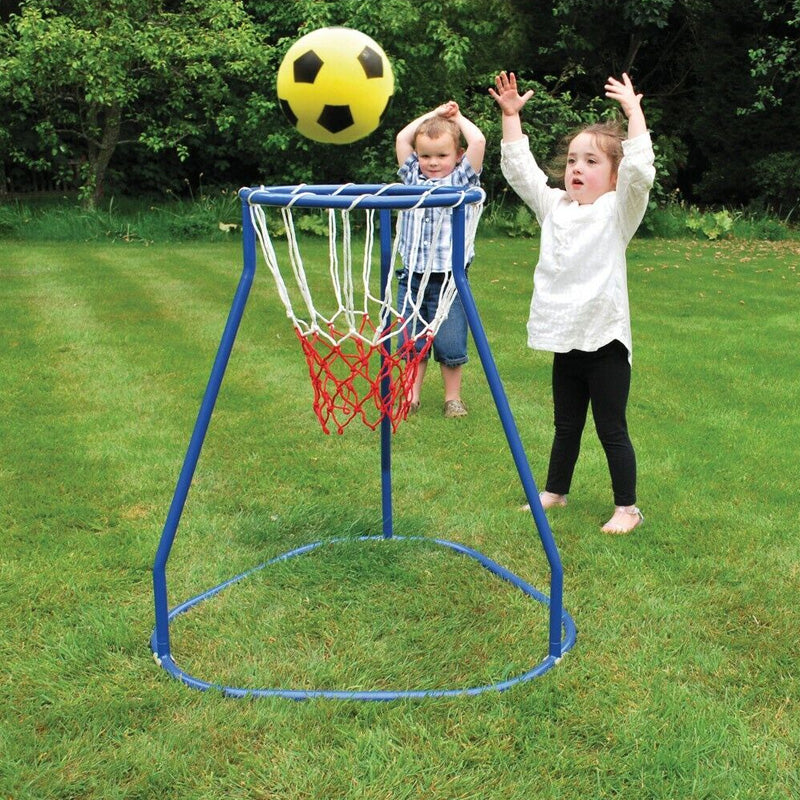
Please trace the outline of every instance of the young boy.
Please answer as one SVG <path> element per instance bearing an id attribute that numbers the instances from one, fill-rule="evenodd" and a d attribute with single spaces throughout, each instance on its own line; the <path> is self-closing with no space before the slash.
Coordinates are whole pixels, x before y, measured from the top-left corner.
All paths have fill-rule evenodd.
<path id="1" fill-rule="evenodd" d="M 396 138 L 396 154 L 399 167 L 398 174 L 405 185 L 448 186 L 466 188 L 478 186 L 485 148 L 485 138 L 479 129 L 460 112 L 457 102 L 450 101 L 412 121 L 399 132 Z M 402 309 L 407 296 L 417 297 L 421 277 L 431 261 L 431 272 L 421 307 L 424 319 L 433 319 L 438 306 L 440 290 L 452 267 L 452 210 L 443 208 L 408 211 L 402 216 L 399 251 L 404 268 L 398 272 L 398 308 Z M 467 321 L 460 298 L 456 296 L 448 315 L 433 338 L 433 357 L 440 365 L 444 386 L 444 417 L 449 418 L 466 417 L 467 409 L 461 398 L 462 365 L 467 362 Z M 426 360 L 421 363 L 412 391 L 410 408 L 413 414 L 419 409 L 421 388 L 427 365 Z M 465 270 L 474 256 L 474 239 L 465 242 Z M 469 215 L 479 214 L 481 209 L 467 205 L 467 230 L 473 229 Z M 466 143 L 466 152 L 461 145 L 462 135 Z"/>

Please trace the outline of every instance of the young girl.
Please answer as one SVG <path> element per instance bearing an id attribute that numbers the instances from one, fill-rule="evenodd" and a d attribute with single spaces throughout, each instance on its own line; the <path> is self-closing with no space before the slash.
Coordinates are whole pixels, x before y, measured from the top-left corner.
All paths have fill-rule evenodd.
<path id="1" fill-rule="evenodd" d="M 636 502 L 636 458 L 627 430 L 626 409 L 630 385 L 632 347 L 625 251 L 645 213 L 655 173 L 653 149 L 641 105 L 642 95 L 635 92 L 627 73 L 620 81 L 610 76 L 605 86 L 606 96 L 618 102 L 627 119 L 627 139 L 614 123 L 591 125 L 568 140 L 563 189 L 547 187 L 547 177 L 534 160 L 518 114 L 534 92 L 519 95 L 514 74 L 500 73 L 489 91 L 502 110 L 501 169 L 509 184 L 534 212 L 542 229 L 539 261 L 536 267 L 528 330 L 528 347 L 554 352 L 552 375 L 555 431 L 545 489 L 540 496 L 543 508 L 565 507 L 590 402 L 597 434 L 606 454 L 616 509 L 601 530 L 607 533 L 627 534 L 644 521 Z"/>

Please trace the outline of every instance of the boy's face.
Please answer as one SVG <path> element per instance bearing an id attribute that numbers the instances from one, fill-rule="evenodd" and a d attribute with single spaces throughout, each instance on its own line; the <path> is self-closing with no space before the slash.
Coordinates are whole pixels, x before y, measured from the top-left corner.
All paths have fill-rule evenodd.
<path id="1" fill-rule="evenodd" d="M 416 136 L 415 148 L 419 161 L 421 171 L 425 178 L 432 179 L 443 178 L 453 172 L 461 155 L 460 149 L 456 144 L 452 136 L 445 134 L 435 138 L 431 138 L 424 134 Z"/>
<path id="2" fill-rule="evenodd" d="M 601 149 L 594 134 L 584 132 L 576 136 L 569 145 L 565 177 L 565 189 L 570 199 L 581 204 L 591 204 L 604 194 L 616 188 L 616 176 L 611 159 Z"/>

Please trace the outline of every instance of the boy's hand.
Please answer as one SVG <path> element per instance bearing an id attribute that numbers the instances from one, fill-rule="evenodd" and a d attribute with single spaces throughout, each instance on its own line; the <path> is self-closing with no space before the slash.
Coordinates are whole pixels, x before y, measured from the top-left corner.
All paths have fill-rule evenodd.
<path id="1" fill-rule="evenodd" d="M 518 114 L 521 109 L 534 93 L 533 90 L 528 90 L 525 94 L 520 96 L 518 92 L 516 78 L 514 73 L 507 73 L 503 71 L 496 76 L 495 82 L 497 89 L 489 87 L 489 92 L 501 108 L 503 114 L 507 116 L 512 116 Z"/>
<path id="2" fill-rule="evenodd" d="M 640 110 L 643 95 L 641 93 L 637 94 L 627 73 L 623 73 L 621 82 L 613 77 L 609 77 L 605 86 L 605 91 L 606 97 L 617 101 L 620 105 L 626 118 L 630 118 L 632 113 Z"/>
<path id="3" fill-rule="evenodd" d="M 459 105 L 454 101 L 448 101 L 435 109 L 433 113 L 434 116 L 440 116 L 446 118 L 456 117 L 459 113 Z"/>

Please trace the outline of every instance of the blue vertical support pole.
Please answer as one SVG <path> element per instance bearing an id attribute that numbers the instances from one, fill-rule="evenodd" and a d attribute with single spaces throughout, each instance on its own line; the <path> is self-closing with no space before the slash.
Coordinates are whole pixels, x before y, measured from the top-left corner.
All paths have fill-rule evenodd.
<path id="1" fill-rule="evenodd" d="M 391 422 L 385 415 L 381 421 L 381 486 L 382 508 L 382 529 L 384 538 L 391 538 L 393 533 L 392 489 L 391 480 Z M 380 275 L 381 297 L 385 295 L 386 288 L 391 277 L 390 273 L 392 244 L 392 220 L 391 209 L 381 209 L 379 213 L 380 243 Z M 382 377 L 381 386 L 382 397 L 385 401 L 391 391 L 390 375 L 386 374 Z M 381 367 L 384 363 L 384 357 L 381 355 Z"/>
<path id="2" fill-rule="evenodd" d="M 246 200 L 242 200 L 242 222 L 244 255 L 243 268 L 203 398 L 159 543 L 153 567 L 153 577 L 155 612 L 155 655 L 159 658 L 170 655 L 168 605 L 166 581 L 166 564 L 171 550 L 216 401 L 252 284 L 256 265 L 256 249 L 255 232 Z"/>
<path id="3" fill-rule="evenodd" d="M 532 513 L 551 571 L 549 614 L 549 655 L 557 659 L 562 656 L 563 569 L 555 540 L 540 501 L 538 492 L 495 362 L 468 283 L 464 266 L 465 208 L 463 204 L 453 209 L 453 275 L 468 321 L 471 333 L 483 367 L 517 471 Z"/>

